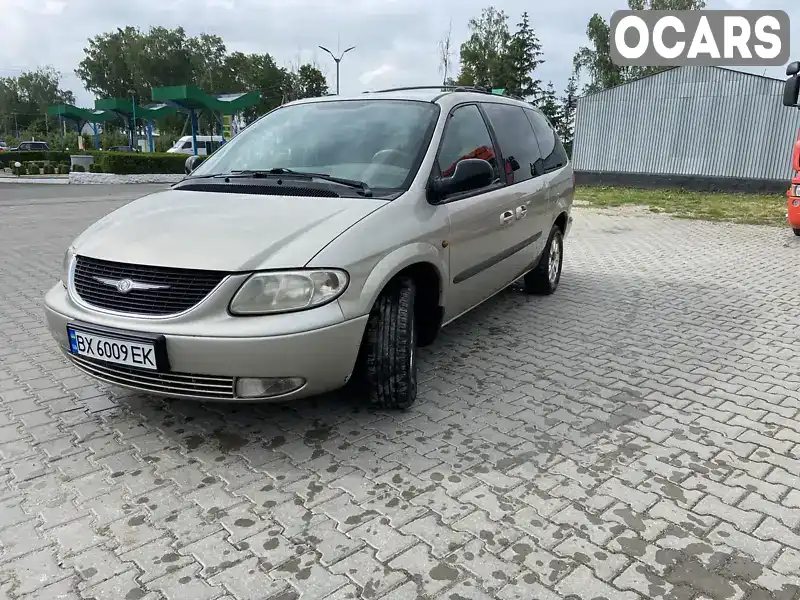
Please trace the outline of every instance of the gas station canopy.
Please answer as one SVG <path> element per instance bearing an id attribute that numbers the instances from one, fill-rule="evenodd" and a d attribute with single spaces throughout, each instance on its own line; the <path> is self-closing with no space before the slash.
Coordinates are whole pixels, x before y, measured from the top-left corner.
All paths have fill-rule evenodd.
<path id="1" fill-rule="evenodd" d="M 74 121 L 80 124 L 87 122 L 94 123 L 100 123 L 117 117 L 113 114 L 102 110 L 83 109 L 69 104 L 59 104 L 47 108 L 47 114 L 51 116 L 59 116 L 66 119 Z"/>
<path id="2" fill-rule="evenodd" d="M 106 98 L 95 100 L 95 108 L 102 111 L 108 111 L 117 114 L 126 118 L 131 118 L 134 114 L 134 104 L 131 99 L 121 98 Z M 138 119 L 151 120 L 160 119 L 164 117 L 175 113 L 176 109 L 165 104 L 152 104 L 144 106 L 135 105 L 135 117 Z"/>
<path id="3" fill-rule="evenodd" d="M 209 110 L 223 114 L 233 114 L 258 103 L 261 94 L 256 91 L 232 94 L 224 94 L 216 96 L 208 94 L 196 86 L 192 85 L 181 85 L 156 88 L 152 88 L 152 98 L 154 102 L 162 102 L 185 112 L 200 110 Z"/>
<path id="4" fill-rule="evenodd" d="M 64 119 L 70 120 L 76 123 L 80 131 L 86 123 L 91 123 L 93 130 L 95 147 L 99 149 L 99 140 L 97 128 L 97 124 L 118 118 L 113 112 L 102 110 L 83 109 L 69 104 L 60 104 L 47 107 L 47 115 L 53 116 L 57 116 L 59 120 Z"/>
<path id="5" fill-rule="evenodd" d="M 197 112 L 207 110 L 218 116 L 217 118 L 222 125 L 222 115 L 231 115 L 258 103 L 261 94 L 255 91 L 231 94 L 211 95 L 194 85 L 180 85 L 156 88 L 152 88 L 151 96 L 154 102 L 161 102 L 166 105 L 182 111 L 188 113 L 191 123 L 193 152 L 196 156 L 198 152 L 197 137 L 198 125 Z"/>
<path id="6" fill-rule="evenodd" d="M 95 100 L 95 109 L 83 109 L 72 105 L 62 104 L 48 107 L 47 114 L 76 122 L 80 130 L 85 123 L 93 123 L 95 146 L 99 147 L 97 124 L 110 120 L 120 118 L 126 121 L 131 132 L 131 143 L 133 143 L 135 130 L 134 121 L 139 120 L 146 120 L 151 151 L 153 151 L 152 130 L 152 122 L 180 111 L 189 114 L 191 121 L 194 153 L 197 154 L 197 133 L 198 127 L 197 112 L 206 110 L 212 112 L 221 124 L 225 115 L 232 115 L 258 103 L 260 99 L 260 93 L 256 91 L 216 95 L 211 95 L 194 85 L 181 85 L 156 88 L 152 88 L 151 96 L 154 103 L 142 106 L 135 104 L 135 98 L 105 98 Z"/>

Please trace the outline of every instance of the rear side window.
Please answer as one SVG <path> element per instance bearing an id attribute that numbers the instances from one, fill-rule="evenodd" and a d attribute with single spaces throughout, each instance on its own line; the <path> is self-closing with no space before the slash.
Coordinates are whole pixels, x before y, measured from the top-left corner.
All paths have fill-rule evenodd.
<path id="1" fill-rule="evenodd" d="M 540 148 L 543 160 L 543 172 L 546 173 L 566 166 L 568 162 L 568 157 L 561 141 L 547 119 L 540 113 L 534 110 L 528 109 L 524 109 L 525 114 L 527 115 L 534 132 Z"/>
<path id="2" fill-rule="evenodd" d="M 515 106 L 499 104 L 484 104 L 483 108 L 494 130 L 504 162 L 504 169 L 508 184 L 518 183 L 531 179 L 537 175 L 536 167 L 541 158 L 540 149 L 533 131 L 523 109 Z"/>
<path id="3" fill-rule="evenodd" d="M 497 179 L 501 177 L 492 140 L 482 115 L 476 105 L 466 105 L 457 108 L 453 111 L 448 121 L 443 137 L 437 164 L 443 177 L 452 176 L 458 161 L 468 158 L 478 158 L 486 160 L 494 167 Z"/>

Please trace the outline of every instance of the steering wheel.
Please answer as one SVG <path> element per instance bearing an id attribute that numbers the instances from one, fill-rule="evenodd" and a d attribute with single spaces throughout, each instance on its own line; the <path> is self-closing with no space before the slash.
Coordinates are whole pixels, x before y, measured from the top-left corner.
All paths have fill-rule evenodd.
<path id="1" fill-rule="evenodd" d="M 390 149 L 384 149 L 379 151 L 374 154 L 371 160 L 372 163 L 387 164 L 399 167 L 405 167 L 409 164 L 408 156 L 405 152 L 395 149 L 388 148 Z"/>

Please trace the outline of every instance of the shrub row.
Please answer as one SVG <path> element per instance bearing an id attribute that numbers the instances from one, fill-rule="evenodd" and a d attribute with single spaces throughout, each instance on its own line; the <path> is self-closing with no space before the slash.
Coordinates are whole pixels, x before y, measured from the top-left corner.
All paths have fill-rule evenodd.
<path id="1" fill-rule="evenodd" d="M 118 174 L 184 174 L 184 165 L 188 155 L 172 153 L 142 153 L 120 152 L 102 152 L 95 155 L 95 164 L 99 165 L 103 172 Z"/>
<path id="2" fill-rule="evenodd" d="M 23 163 L 33 161 L 45 161 L 59 163 L 70 162 L 70 152 L 44 151 L 4 151 L 0 153 L 0 166 L 5 167 L 12 166 L 14 162 L 18 162 Z"/>
<path id="3" fill-rule="evenodd" d="M 184 174 L 184 164 L 189 155 L 173 153 L 144 153 L 96 151 L 87 151 L 80 154 L 91 154 L 94 158 L 94 164 L 88 169 L 92 172 L 103 172 L 117 174 Z M 33 168 L 44 168 L 46 163 L 70 164 L 70 153 L 50 151 L 8 151 L 0 153 L 0 166 L 4 167 L 13 166 L 14 162 L 21 162 L 26 171 L 32 170 L 31 163 L 37 163 Z M 206 157 L 200 155 L 198 164 L 203 161 Z"/>
<path id="4" fill-rule="evenodd" d="M 22 164 L 20 168 L 13 167 L 12 170 L 15 175 L 39 175 L 43 174 L 47 175 L 58 174 L 69 174 L 69 166 L 65 164 L 55 165 L 49 164 L 39 168 L 34 162 L 30 164 Z"/>

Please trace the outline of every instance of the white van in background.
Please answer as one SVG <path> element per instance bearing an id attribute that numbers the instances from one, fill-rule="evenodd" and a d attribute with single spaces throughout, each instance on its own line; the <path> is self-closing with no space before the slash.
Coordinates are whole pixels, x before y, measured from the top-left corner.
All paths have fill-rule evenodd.
<path id="1" fill-rule="evenodd" d="M 222 145 L 224 141 L 222 136 L 211 136 L 197 135 L 198 155 L 207 155 L 211 153 Z M 192 147 L 192 135 L 180 137 L 175 143 L 167 152 L 174 153 L 194 154 Z"/>

